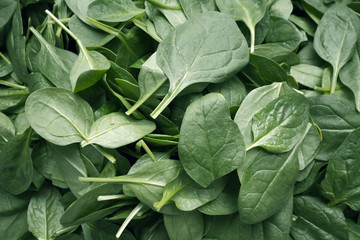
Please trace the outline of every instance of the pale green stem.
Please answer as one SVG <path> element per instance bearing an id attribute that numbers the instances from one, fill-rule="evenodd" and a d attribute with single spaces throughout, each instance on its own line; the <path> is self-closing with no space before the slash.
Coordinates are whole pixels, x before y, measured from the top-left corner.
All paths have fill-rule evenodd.
<path id="1" fill-rule="evenodd" d="M 87 17 L 86 21 L 92 25 L 97 28 L 114 36 L 118 36 L 120 30 L 117 29 L 102 23 L 93 19 L 89 17 Z"/>
<path id="2" fill-rule="evenodd" d="M 128 196 L 123 194 L 119 194 L 117 195 L 101 195 L 97 197 L 97 201 L 105 201 L 112 200 L 123 199 L 127 199 L 132 198 Z"/>
<path id="3" fill-rule="evenodd" d="M 167 94 L 162 100 L 160 103 L 154 110 L 150 115 L 153 119 L 156 119 L 162 112 L 172 101 L 177 95 L 176 90 L 172 92 Z"/>
<path id="4" fill-rule="evenodd" d="M 142 146 L 153 162 L 157 162 L 157 159 L 156 158 L 150 149 L 147 145 L 143 140 L 140 140 L 139 142 L 141 146 Z"/>
<path id="5" fill-rule="evenodd" d="M 77 36 L 73 33 L 58 19 L 48 10 L 45 10 L 46 14 L 48 14 L 57 24 L 61 26 L 61 28 L 67 32 L 77 43 L 78 44 L 80 49 L 84 55 L 86 59 L 90 59 L 89 58 L 87 51 L 85 47 Z M 91 66 L 90 66 L 91 68 L 93 67 Z M 90 63 L 89 60 L 88 62 Z"/>
<path id="6" fill-rule="evenodd" d="M 10 87 L 19 89 L 24 90 L 28 90 L 28 88 L 24 86 L 13 83 L 8 82 L 3 80 L 0 80 L 0 85 L 2 85 Z"/>
<path id="7" fill-rule="evenodd" d="M 95 144 L 92 144 L 93 147 L 107 159 L 113 164 L 117 163 L 116 162 L 116 158 L 108 152 L 103 148 Z M 82 148 L 83 146 L 83 144 L 84 140 L 81 144 Z"/>
<path id="8" fill-rule="evenodd" d="M 2 52 L 0 52 L 0 56 L 6 63 L 10 65 L 11 63 L 9 59 L 7 58 L 6 57 Z"/>
<path id="9" fill-rule="evenodd" d="M 134 4 L 137 5 L 144 5 L 144 2 L 146 1 L 134 1 Z"/>
<path id="10" fill-rule="evenodd" d="M 251 39 L 250 52 L 252 53 L 254 52 L 255 42 L 255 28 L 251 27 L 253 28 L 250 28 Z"/>
<path id="11" fill-rule="evenodd" d="M 60 22 L 64 24 L 68 23 L 71 19 L 72 18 L 62 18 L 64 19 L 59 19 Z M 58 23 L 57 22 L 52 20 L 48 20 L 47 23 L 52 24 Z"/>
<path id="12" fill-rule="evenodd" d="M 127 217 L 121 226 L 116 234 L 116 237 L 119 238 L 120 238 L 121 235 L 127 226 L 136 215 L 144 206 L 144 204 L 140 203 L 132 210 L 132 211 Z"/>
<path id="13" fill-rule="evenodd" d="M 334 94 L 336 89 L 337 84 L 337 80 L 339 72 L 337 68 L 334 68 L 332 81 L 331 84 L 330 94 Z"/>
<path id="14" fill-rule="evenodd" d="M 126 113 L 128 115 L 132 114 L 132 113 L 140 107 L 145 101 L 149 99 L 149 97 L 155 93 L 162 85 L 166 82 L 167 78 L 163 78 L 165 79 L 159 83 L 159 85 L 144 96 L 139 99 Z"/>
<path id="15" fill-rule="evenodd" d="M 128 177 L 125 175 L 126 176 L 122 176 L 107 178 L 87 177 L 79 177 L 79 180 L 85 182 L 92 182 L 111 183 L 118 183 L 122 184 L 125 183 L 140 184 L 144 184 L 161 187 L 164 187 L 164 184 L 157 182 L 149 180 L 135 179 Z"/>

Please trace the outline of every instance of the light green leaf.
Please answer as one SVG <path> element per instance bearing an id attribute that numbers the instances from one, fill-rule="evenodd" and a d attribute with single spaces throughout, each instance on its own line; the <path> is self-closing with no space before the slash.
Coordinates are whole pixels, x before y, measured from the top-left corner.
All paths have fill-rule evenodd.
<path id="1" fill-rule="evenodd" d="M 207 12 L 190 19 L 185 23 L 177 28 L 172 32 L 160 43 L 157 53 L 157 63 L 169 79 L 170 83 L 169 92 L 151 115 L 155 119 L 182 90 L 191 85 L 197 83 L 212 83 L 221 82 L 235 74 L 247 64 L 249 57 L 246 41 L 244 37 L 233 19 L 225 14 L 214 12 Z"/>
<path id="2" fill-rule="evenodd" d="M 92 125 L 87 139 L 82 142 L 82 146 L 95 143 L 104 147 L 111 148 L 117 148 L 129 144 L 138 140 L 155 130 L 156 126 L 153 122 L 146 120 L 136 120 L 131 117 L 127 116 L 121 112 L 115 112 L 106 115 L 100 118 Z"/>
<path id="3" fill-rule="evenodd" d="M 257 146 L 260 146 L 269 151 L 277 153 L 285 152 L 291 150 L 304 134 L 309 117 L 309 103 L 305 97 L 299 94 L 287 94 L 279 97 L 271 102 L 264 108 L 254 115 L 252 129 L 254 136 L 254 142 L 246 149 L 250 149 Z"/>
<path id="4" fill-rule="evenodd" d="M 26 103 L 25 110 L 26 116 L 31 126 L 37 133 L 48 141 L 58 145 L 68 145 L 72 143 L 79 142 L 87 138 L 87 135 L 93 122 L 93 113 L 91 107 L 87 102 L 77 95 L 68 90 L 60 88 L 43 88 L 31 94 Z"/>
<path id="5" fill-rule="evenodd" d="M 170 240 L 180 240 L 184 239 L 191 240 L 201 240 L 203 235 L 204 229 L 204 222 L 202 214 L 197 211 L 193 211 L 191 212 L 183 212 L 178 215 L 164 215 L 164 222 L 167 232 L 169 236 Z"/>

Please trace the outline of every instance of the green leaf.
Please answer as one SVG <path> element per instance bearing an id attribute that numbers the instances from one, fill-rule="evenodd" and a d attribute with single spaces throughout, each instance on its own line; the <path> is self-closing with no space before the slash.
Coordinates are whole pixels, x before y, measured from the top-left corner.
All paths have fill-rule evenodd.
<path id="1" fill-rule="evenodd" d="M 6 115 L 1 112 L 0 113 L 0 123 L 1 121 L 0 130 L 0 152 L 1 150 L 1 146 L 6 143 L 13 137 L 15 136 L 15 127 L 12 121 Z"/>
<path id="2" fill-rule="evenodd" d="M 88 10 L 88 16 L 97 20 L 108 22 L 124 22 L 144 12 L 144 10 L 140 8 L 137 8 L 135 4 L 130 0 L 114 0 L 116 1 L 108 0 L 95 0 L 89 5 Z"/>
<path id="3" fill-rule="evenodd" d="M 357 111 L 360 112 L 360 83 L 359 85 L 360 79 L 359 80 L 360 74 L 360 40 L 358 40 L 357 49 L 354 54 L 352 58 L 341 70 L 339 75 L 340 77 L 341 82 L 346 86 L 353 92 L 355 99 L 355 103 Z"/>
<path id="4" fill-rule="evenodd" d="M 30 92 L 26 89 L 22 89 L 8 88 L 6 89 L 0 89 L 0 111 L 11 111 L 23 105 L 27 98 Z"/>
<path id="5" fill-rule="evenodd" d="M 315 33 L 314 40 L 314 47 L 318 55 L 323 59 L 331 64 L 333 68 L 331 90 L 330 94 L 334 94 L 337 84 L 337 80 L 340 69 L 349 61 L 354 53 L 354 49 L 360 32 L 360 21 L 354 12 L 344 5 L 342 4 L 336 4 L 327 11 L 322 18 Z"/>
<path id="6" fill-rule="evenodd" d="M 358 175 L 360 170 L 360 162 L 356 160 L 360 157 L 360 129 L 357 129 L 349 134 L 340 147 L 336 151 L 333 157 L 329 161 L 325 177 L 321 184 L 323 190 L 326 197 L 331 201 L 329 205 L 333 205 L 341 203 L 347 203 L 349 199 L 349 206 L 354 208 L 356 210 L 360 210 L 359 205 L 351 198 L 355 195 L 360 195 L 359 190 L 359 182 L 360 180 Z"/>
<path id="7" fill-rule="evenodd" d="M 31 231 L 36 238 L 41 239 L 48 240 L 55 239 L 57 232 L 64 228 L 60 223 L 60 216 L 64 213 L 64 209 L 60 201 L 61 195 L 54 187 L 44 186 L 39 192 L 34 194 L 31 199 L 29 205 L 27 212 L 28 219 L 27 219 L 29 226 L 29 231 Z"/>
<path id="8" fill-rule="evenodd" d="M 32 27 L 30 29 L 31 31 L 39 41 L 41 44 L 41 49 L 36 57 L 37 66 L 42 73 L 52 82 L 55 86 L 65 88 L 71 90 L 70 77 L 70 69 L 74 64 L 76 56 L 73 52 L 67 51 L 63 49 L 57 48 L 51 45 Z"/>
<path id="9" fill-rule="evenodd" d="M 213 181 L 229 173 L 239 167 L 245 156 L 245 149 L 241 134 L 237 125 L 231 120 L 228 109 L 228 105 L 225 99 L 221 94 L 211 93 L 195 101 L 187 108 L 181 128 L 178 148 L 180 160 L 189 176 L 203 187 L 207 187 Z"/>
<path id="10" fill-rule="evenodd" d="M 295 239 L 301 239 L 304 235 L 308 239 L 314 240 L 321 239 L 332 239 L 347 240 L 348 238 L 347 226 L 343 212 L 340 208 L 332 207 L 328 207 L 325 202 L 321 199 L 316 197 L 308 196 L 300 196 L 294 198 L 294 218 L 291 229 L 291 236 Z"/>
<path id="11" fill-rule="evenodd" d="M 292 189 L 296 180 L 299 169 L 297 157 L 297 149 L 292 150 L 294 151 L 279 155 L 272 154 L 262 151 L 258 154 L 246 170 L 243 177 L 238 199 L 238 203 L 240 218 L 243 223 L 251 224 L 258 223 L 270 217 L 281 209 L 288 199 L 292 194 Z"/>
<path id="12" fill-rule="evenodd" d="M 84 22 L 86 23 L 87 13 L 89 5 L 95 0 L 84 0 L 80 1 L 74 0 L 65 0 L 65 1 L 67 5 L 74 14 Z"/>
<path id="13" fill-rule="evenodd" d="M 250 92 L 245 98 L 235 116 L 234 120 L 237 124 L 241 132 L 244 139 L 245 145 L 247 146 L 253 142 L 252 129 L 251 131 L 252 125 L 252 120 L 254 115 L 265 107 L 268 103 L 272 101 L 281 95 L 289 94 L 294 92 L 286 83 L 282 82 L 280 83 L 275 83 L 257 88 Z"/>
<path id="14" fill-rule="evenodd" d="M 287 20 L 282 18 L 277 17 L 273 17 L 271 27 L 268 34 L 267 35 L 265 41 L 268 43 L 275 43 L 290 50 L 290 51 L 294 51 L 300 44 L 304 40 L 304 35 L 298 30 L 294 24 Z"/>
<path id="15" fill-rule="evenodd" d="M 296 81 L 305 86 L 313 89 L 316 87 L 320 87 L 322 82 L 322 79 L 323 69 L 319 67 L 312 65 L 304 64 L 300 64 L 298 65 L 292 66 L 290 70 L 290 74 L 296 79 Z"/>
<path id="16" fill-rule="evenodd" d="M 115 112 L 106 115 L 100 118 L 96 121 L 92 125 L 87 139 L 82 142 L 82 146 L 95 143 L 104 147 L 111 148 L 117 148 L 129 144 L 138 140 L 155 130 L 156 126 L 153 122 L 146 120 L 136 120 L 131 117 L 127 116 L 121 112 Z"/>
<path id="17" fill-rule="evenodd" d="M 188 0 L 179 0 L 179 1 L 184 12 L 187 18 L 191 18 L 191 17 L 201 13 L 211 11 L 215 11 L 217 10 L 217 6 L 216 5 L 215 0 L 200 0 L 196 1 Z"/>
<path id="18" fill-rule="evenodd" d="M 99 81 L 106 71 L 110 68 L 110 64 L 106 57 L 100 53 L 96 51 L 90 51 L 84 50 L 86 51 L 81 51 L 78 57 L 75 61 L 71 70 L 70 75 L 70 79 L 73 92 L 78 92 L 87 88 L 93 85 L 98 81 Z"/>
<path id="19" fill-rule="evenodd" d="M 164 222 L 167 232 L 169 236 L 170 240 L 179 240 L 183 239 L 196 240 L 201 240 L 203 235 L 204 227 L 204 222 L 202 214 L 197 211 L 193 211 L 191 212 L 183 212 L 178 215 L 164 215 Z"/>
<path id="20" fill-rule="evenodd" d="M 258 22 L 264 17 L 266 11 L 267 3 L 265 0 L 242 0 L 232 1 L 220 0 L 216 0 L 216 3 L 220 10 L 232 16 L 236 20 L 240 20 L 244 22 L 250 30 L 251 36 L 251 52 L 255 51 L 254 50 L 255 36 L 255 27 Z"/>
<path id="21" fill-rule="evenodd" d="M 309 103 L 306 98 L 299 94 L 287 94 L 279 97 L 271 102 L 264 108 L 254 115 L 252 129 L 254 136 L 254 142 L 246 149 L 250 149 L 257 146 L 260 146 L 269 151 L 277 153 L 286 152 L 292 149 L 302 136 L 304 134 L 309 116 Z"/>
<path id="22" fill-rule="evenodd" d="M 90 189 L 90 184 L 86 182 L 80 182 L 78 177 L 87 177 L 88 175 L 87 170 L 84 163 L 77 145 L 75 144 L 70 145 L 63 147 L 50 144 L 50 150 L 49 154 L 55 161 L 57 167 L 62 173 L 66 183 L 70 189 L 73 194 L 77 197 L 82 195 Z"/>
<path id="23" fill-rule="evenodd" d="M 21 239 L 22 236 L 28 231 L 27 216 L 27 212 L 28 211 L 24 210 L 10 215 L 0 215 L 0 223 L 1 221 L 0 227 L 1 237 L 8 240 L 16 240 Z"/>
<path id="24" fill-rule="evenodd" d="M 30 199 L 29 194 L 24 194 L 17 196 L 11 194 L 6 191 L 2 188 L 0 188 L 0 215 L 8 215 L 15 214 L 20 211 L 27 208 Z"/>
<path id="25" fill-rule="evenodd" d="M 24 134 L 15 136 L 8 141 L 0 150 L 0 184 L 2 188 L 11 193 L 15 195 L 22 193 L 28 189 L 32 181 L 33 173 L 33 168 L 29 144 L 31 135 L 31 130 L 27 130 Z"/>
<path id="26" fill-rule="evenodd" d="M 17 5 L 17 4 L 15 1 L 11 0 L 5 0 L 0 3 L 0 37 L 0 45 L 2 45 L 6 35 L 5 32 L 6 28 L 5 28 L 11 20 L 14 13 L 16 9 Z"/>
<path id="27" fill-rule="evenodd" d="M 160 43 L 157 53 L 157 63 L 169 79 L 170 83 L 169 92 L 151 115 L 155 119 L 181 91 L 187 87 L 195 83 L 207 82 L 212 83 L 221 82 L 233 75 L 248 63 L 248 51 L 246 42 L 244 37 L 237 26 L 234 20 L 225 14 L 213 12 L 209 12 L 198 15 L 177 28 L 172 32 Z M 187 37 L 191 34 L 192 38 Z"/>
<path id="28" fill-rule="evenodd" d="M 360 114 L 356 110 L 354 104 L 345 99 L 329 95 L 324 95 L 322 96 L 310 98 L 311 104 L 310 110 L 310 114 L 313 120 L 319 127 L 321 129 L 323 140 L 320 150 L 316 157 L 317 159 L 326 161 L 332 158 L 334 154 L 337 149 L 348 135 L 350 133 L 360 126 Z"/>
<path id="29" fill-rule="evenodd" d="M 93 113 L 91 108 L 87 102 L 77 95 L 68 90 L 60 88 L 44 88 L 31 94 L 26 103 L 25 110 L 26 116 L 31 126 L 37 133 L 48 141 L 61 146 L 68 145 L 72 143 L 80 142 L 88 137 L 87 135 L 93 122 Z"/>

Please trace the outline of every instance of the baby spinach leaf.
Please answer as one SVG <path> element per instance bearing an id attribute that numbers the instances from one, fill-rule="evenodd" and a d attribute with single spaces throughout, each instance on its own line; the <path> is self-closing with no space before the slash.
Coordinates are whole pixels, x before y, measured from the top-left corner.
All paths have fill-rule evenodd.
<path id="1" fill-rule="evenodd" d="M 293 223 L 291 229 L 291 236 L 296 239 L 305 236 L 309 239 L 338 239 L 342 240 L 348 239 L 347 227 L 344 215 L 340 208 L 332 207 L 327 206 L 323 199 L 315 197 L 309 196 L 303 195 L 305 196 L 294 197 L 294 217 Z"/>
<path id="2" fill-rule="evenodd" d="M 179 1 L 184 12 L 187 18 L 190 18 L 195 15 L 198 14 L 205 12 L 211 11 L 215 11 L 217 10 L 217 6 L 216 5 L 215 0 L 200 0 L 196 1 L 186 0 L 179 0 Z"/>
<path id="3" fill-rule="evenodd" d="M 6 115 L 1 112 L 0 113 L 0 119 L 1 123 L 0 128 L 0 152 L 1 150 L 1 146 L 6 143 L 13 137 L 15 136 L 15 127 L 12 121 Z"/>
<path id="4" fill-rule="evenodd" d="M 77 95 L 68 90 L 60 88 L 44 88 L 31 94 L 26 103 L 25 110 L 26 116 L 32 128 L 41 136 L 47 140 L 55 144 L 64 146 L 72 143 L 79 142 L 87 138 L 88 133 L 93 122 L 93 115 L 91 107 L 87 102 Z"/>
<path id="5" fill-rule="evenodd" d="M 123 113 L 119 112 L 115 112 L 106 115 L 100 118 L 92 124 L 89 133 L 88 138 L 82 142 L 82 146 L 86 146 L 88 144 L 93 144 L 93 143 L 109 148 L 117 148 L 128 144 L 136 141 L 155 130 L 156 125 L 152 122 L 147 120 L 136 120 L 131 117 L 127 116 Z"/>
<path id="6" fill-rule="evenodd" d="M 0 24 L 0 47 L 3 43 L 4 39 L 6 35 L 5 32 L 6 28 L 5 28 L 8 23 L 10 22 L 15 11 L 17 6 L 17 4 L 15 1 L 9 0 L 5 0 L 0 3 L 0 17 L 1 15 Z"/>
<path id="7" fill-rule="evenodd" d="M 267 2 L 263 0 L 257 0 L 259 1 L 251 0 L 242 0 L 232 1 L 220 0 L 216 0 L 216 3 L 220 10 L 232 16 L 236 20 L 240 20 L 244 22 L 250 30 L 251 36 L 251 46 L 250 53 L 254 52 L 255 40 L 255 27 L 258 22 L 264 17 L 266 9 Z"/>
<path id="8" fill-rule="evenodd" d="M 347 203 L 347 199 L 352 197 L 353 193 L 358 194 L 358 190 L 352 190 L 358 187 L 359 182 L 359 178 L 358 174 L 360 169 L 360 162 L 357 161 L 360 155 L 359 147 L 360 143 L 359 141 L 360 137 L 360 129 L 357 129 L 349 134 L 340 147 L 336 151 L 333 157 L 329 161 L 325 177 L 321 184 L 324 191 L 325 196 L 331 201 L 329 205 L 333 205 L 341 203 Z"/>
<path id="9" fill-rule="evenodd" d="M 201 240 L 203 235 L 204 227 L 204 222 L 202 214 L 197 211 L 193 211 L 191 212 L 183 212 L 178 215 L 164 215 L 164 222 L 167 232 L 169 236 L 170 240 L 179 240 L 183 239 L 196 240 Z"/>
<path id="10" fill-rule="evenodd" d="M 316 159 L 327 161 L 333 157 L 335 152 L 349 134 L 357 128 L 360 127 L 360 123 L 359 114 L 356 110 L 354 104 L 345 99 L 329 95 L 322 95 L 322 96 L 310 98 L 311 104 L 310 110 L 310 114 L 313 120 L 319 127 L 321 129 L 323 140 L 319 153 L 317 154 Z"/>
<path id="11" fill-rule="evenodd" d="M 291 195 L 291 190 L 296 180 L 299 169 L 297 157 L 297 149 L 295 148 L 292 152 L 279 155 L 272 154 L 262 151 L 255 158 L 246 170 L 245 174 L 244 174 L 239 194 L 238 203 L 240 218 L 243 223 L 251 224 L 258 223 L 273 215 L 281 209 Z"/>
<path id="12" fill-rule="evenodd" d="M 211 239 L 224 240 L 234 240 L 251 239 L 251 231 L 252 233 L 251 225 L 242 223 L 240 221 L 239 214 L 234 214 L 227 216 L 212 216 L 208 217 L 206 222 L 209 226 L 209 230 L 204 239 L 211 240 Z"/>
<path id="13" fill-rule="evenodd" d="M 277 17 L 273 17 L 271 26 L 269 32 L 266 37 L 265 41 L 268 43 L 275 43 L 290 50 L 291 51 L 295 50 L 304 39 L 304 35 L 298 30 L 294 24 L 287 20 L 282 18 Z"/>
<path id="14" fill-rule="evenodd" d="M 41 44 L 41 48 L 40 52 L 36 56 L 37 65 L 39 69 L 55 86 L 65 88 L 71 90 L 70 77 L 70 71 L 76 59 L 76 55 L 72 52 L 57 48 L 51 45 L 42 37 L 40 33 L 36 31 L 32 26 L 30 30 L 35 36 Z"/>
<path id="15" fill-rule="evenodd" d="M 6 238 L 4 239 L 15 240 L 20 239 L 28 230 L 27 217 L 27 213 L 26 208 L 25 210 L 17 212 L 13 214 L 7 215 L 0 215 L 0 219 L 1 223 L 0 227 L 1 237 Z"/>
<path id="16" fill-rule="evenodd" d="M 0 150 L 0 172 L 3 172 L 0 175 L 0 183 L 1 187 L 12 194 L 17 195 L 26 191 L 29 187 L 32 181 L 33 173 L 33 167 L 31 157 L 31 151 L 29 146 L 31 134 L 31 130 L 27 130 L 24 134 L 15 136 L 8 141 Z"/>
<path id="17" fill-rule="evenodd" d="M 191 178 L 202 186 L 206 187 L 215 180 L 229 173 L 239 167 L 245 156 L 245 148 L 239 128 L 230 118 L 228 110 L 228 104 L 223 96 L 215 93 L 211 93 L 195 101 L 188 107 L 184 117 L 181 129 L 178 149 L 181 162 L 184 168 Z M 197 138 L 193 138 L 194 134 L 196 134 Z"/>
<path id="18" fill-rule="evenodd" d="M 243 136 L 244 140 L 246 146 L 250 145 L 253 141 L 252 130 L 251 132 L 252 120 L 253 116 L 262 109 L 269 103 L 281 95 L 287 94 L 294 93 L 294 92 L 287 84 L 282 82 L 283 83 L 275 83 L 257 88 L 250 92 L 245 98 L 235 116 L 234 120 L 237 124 Z"/>
<path id="19" fill-rule="evenodd" d="M 65 1 L 67 5 L 74 14 L 84 22 L 86 22 L 88 8 L 89 6 L 94 0 L 84 0 L 80 1 L 74 0 L 65 0 Z"/>
<path id="20" fill-rule="evenodd" d="M 12 88 L 2 89 L 1 87 L 0 92 L 0 111 L 11 111 L 23 105 L 27 98 L 30 92 L 26 89 L 18 89 Z"/>
<path id="21" fill-rule="evenodd" d="M 133 1 L 129 0 L 117 0 L 113 1 L 109 0 L 94 0 L 88 7 L 88 16 L 97 20 L 108 22 L 123 22 L 127 21 L 136 16 L 144 12 L 144 10 L 140 8 L 137 8 Z"/>
<path id="22" fill-rule="evenodd" d="M 312 65 L 304 64 L 300 64 L 298 65 L 292 66 L 290 70 L 290 74 L 296 79 L 296 81 L 305 86 L 310 88 L 321 87 L 323 69 L 319 67 Z"/>
<path id="23" fill-rule="evenodd" d="M 314 37 L 314 48 L 320 57 L 331 64 L 333 69 L 330 94 L 334 94 L 337 84 L 337 80 L 340 69 L 350 60 L 354 52 L 354 48 L 360 31 L 359 27 L 360 25 L 360 21 L 354 12 L 344 5 L 342 4 L 337 4 L 327 10 L 320 22 Z"/>
<path id="24" fill-rule="evenodd" d="M 66 183 L 70 189 L 73 194 L 77 197 L 82 195 L 90 188 L 90 184 L 86 182 L 79 182 L 79 177 L 87 177 L 88 175 L 86 167 L 81 157 L 80 152 L 76 144 L 69 145 L 64 147 L 50 144 L 50 149 L 49 155 L 55 160 L 57 168 L 62 172 L 64 178 Z"/>
<path id="25" fill-rule="evenodd" d="M 355 103 L 357 111 L 360 112 L 360 94 L 359 96 L 360 88 L 359 81 L 360 71 L 360 40 L 358 40 L 357 46 L 357 50 L 354 54 L 350 61 L 342 68 L 339 75 L 340 77 L 341 82 L 346 86 L 353 92 L 355 99 Z"/>
<path id="26" fill-rule="evenodd" d="M 49 240 L 54 239 L 58 231 L 64 228 L 60 223 L 60 216 L 64 213 L 64 209 L 60 201 L 61 195 L 58 190 L 52 187 L 48 186 L 44 186 L 39 192 L 34 194 L 31 199 L 29 205 L 27 212 L 29 228 L 33 235 L 39 239 Z"/>
<path id="27" fill-rule="evenodd" d="M 246 149 L 250 149 L 257 146 L 260 146 L 269 151 L 279 153 L 291 150 L 300 139 L 304 132 L 306 127 L 307 121 L 309 117 L 309 103 L 306 98 L 299 94 L 289 94 L 287 95 L 281 96 L 271 102 L 264 108 L 254 115 L 252 129 L 254 136 L 254 142 Z"/>
<path id="28" fill-rule="evenodd" d="M 234 74 L 247 64 L 248 60 L 248 52 L 245 39 L 233 20 L 228 16 L 224 14 L 212 12 L 204 13 L 192 18 L 169 34 L 159 45 L 157 53 L 157 63 L 169 79 L 170 83 L 169 92 L 151 115 L 154 119 L 158 116 L 180 92 L 188 86 L 195 83 L 206 82 L 210 82 L 214 83 L 223 81 L 227 78 Z M 226 39 L 221 37 L 226 35 Z M 192 38 L 187 37 L 191 34 Z M 206 75 L 202 74 L 206 71 Z M 206 47 L 211 45 L 211 48 Z"/>

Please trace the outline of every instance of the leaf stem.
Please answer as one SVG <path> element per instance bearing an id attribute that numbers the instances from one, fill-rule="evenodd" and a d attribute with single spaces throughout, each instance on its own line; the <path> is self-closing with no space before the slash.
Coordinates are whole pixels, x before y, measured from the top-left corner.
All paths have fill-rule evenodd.
<path id="1" fill-rule="evenodd" d="M 0 56 L 6 63 L 10 65 L 11 63 L 9 59 L 7 58 L 6 57 L 2 52 L 0 52 Z"/>
<path id="2" fill-rule="evenodd" d="M 150 149 L 147 145 L 143 140 L 140 140 L 139 142 L 141 146 L 142 146 L 153 162 L 157 162 L 158 161 Z"/>
<path id="3" fill-rule="evenodd" d="M 337 80 L 339 72 L 337 68 L 334 68 L 333 73 L 331 85 L 330 94 L 334 94 L 336 89 L 337 84 Z"/>
<path id="4" fill-rule="evenodd" d="M 181 10 L 183 9 L 179 6 L 169 6 L 155 0 L 145 0 L 148 2 L 157 6 L 161 8 L 173 10 Z"/>
<path id="5" fill-rule="evenodd" d="M 177 95 L 176 90 L 174 91 L 169 93 L 164 97 L 160 103 L 153 111 L 150 115 L 153 119 L 156 119 L 161 113 L 172 101 Z"/>
<path id="6" fill-rule="evenodd" d="M 114 36 L 118 36 L 120 30 L 119 30 L 108 25 L 102 23 L 96 20 L 89 17 L 88 18 L 87 16 L 86 21 L 92 25 L 97 28 Z"/>
<path id="7" fill-rule="evenodd" d="M 255 29 L 256 28 L 252 27 L 250 29 L 251 38 L 250 53 L 253 53 L 254 52 L 255 42 Z"/>
<path id="8" fill-rule="evenodd" d="M 117 163 L 116 162 L 116 158 L 108 152 L 107 153 L 106 149 L 100 146 L 95 144 L 90 144 L 100 153 L 113 164 Z M 83 142 L 85 141 L 81 142 L 81 146 L 83 147 Z"/>
<path id="9" fill-rule="evenodd" d="M 137 184 L 143 184 L 161 187 L 164 187 L 164 184 L 154 181 L 140 179 L 136 179 L 123 175 L 125 176 L 120 176 L 107 178 L 89 177 L 79 177 L 79 180 L 85 182 L 93 182 L 112 183 L 118 183 L 122 184 L 126 183 Z"/>
<path id="10" fill-rule="evenodd" d="M 123 199 L 127 199 L 132 198 L 128 196 L 123 194 L 119 194 L 117 195 L 101 195 L 97 197 L 97 201 L 105 201 L 112 200 Z"/>
<path id="11" fill-rule="evenodd" d="M 20 85 L 13 83 L 2 80 L 0 80 L 0 85 L 2 85 L 14 88 L 23 90 L 27 90 L 28 92 L 28 88 L 25 86 Z"/>
<path id="12" fill-rule="evenodd" d="M 153 89 L 149 92 L 140 98 L 126 113 L 128 115 L 130 115 L 136 110 L 147 100 L 166 82 L 167 78 L 164 78 L 158 85 L 157 87 Z"/>
<path id="13" fill-rule="evenodd" d="M 119 238 L 120 238 L 121 235 L 127 226 L 136 215 L 144 206 L 144 204 L 143 203 L 139 203 L 131 212 L 127 217 L 121 226 L 116 234 L 116 237 Z"/>

